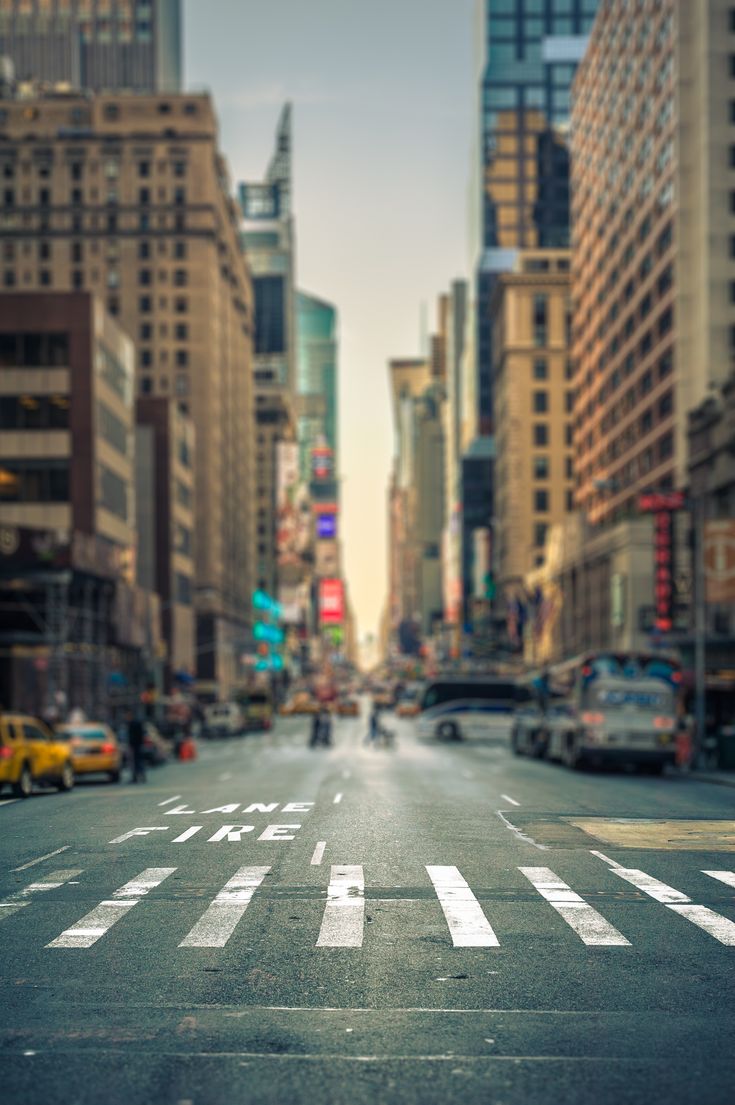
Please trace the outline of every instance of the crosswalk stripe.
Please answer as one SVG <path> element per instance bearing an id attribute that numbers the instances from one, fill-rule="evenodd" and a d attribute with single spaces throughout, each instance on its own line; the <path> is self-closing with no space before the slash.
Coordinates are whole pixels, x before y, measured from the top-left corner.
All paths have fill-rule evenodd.
<path id="1" fill-rule="evenodd" d="M 731 887 L 735 888 L 735 872 L 727 871 L 712 871 L 708 870 L 702 872 L 712 878 L 718 880 Z"/>
<path id="2" fill-rule="evenodd" d="M 56 889 L 82 873 L 82 869 L 66 869 L 49 873 L 20 890 L 9 895 L 4 901 L 0 902 L 0 919 L 11 915 L 29 904 L 31 895 L 40 892 Z"/>
<path id="3" fill-rule="evenodd" d="M 684 917 L 723 944 L 729 946 L 735 946 L 735 923 L 705 906 L 694 904 L 688 896 L 645 873 L 636 869 L 616 867 L 611 869 L 613 873 L 627 881 L 674 912 Z"/>
<path id="4" fill-rule="evenodd" d="M 362 947 L 364 932 L 364 879 L 362 865 L 331 865 L 330 878 L 327 894 L 327 900 L 316 947 Z"/>
<path id="5" fill-rule="evenodd" d="M 244 914 L 256 890 L 270 870 L 270 866 L 258 867 L 244 866 L 238 870 L 219 892 L 206 911 L 178 947 L 224 947 Z"/>
<path id="6" fill-rule="evenodd" d="M 149 868 L 114 892 L 112 899 L 103 901 L 75 924 L 46 946 L 50 948 L 89 948 L 102 936 L 144 896 L 175 872 L 177 868 Z"/>
<path id="7" fill-rule="evenodd" d="M 584 944 L 592 946 L 630 946 L 630 942 L 599 913 L 548 868 L 542 867 L 519 867 L 520 871 L 578 935 Z"/>
<path id="8" fill-rule="evenodd" d="M 479 903 L 469 886 L 455 866 L 427 866 L 426 870 L 434 886 L 455 947 L 481 947 L 498 946 L 499 942 Z"/>

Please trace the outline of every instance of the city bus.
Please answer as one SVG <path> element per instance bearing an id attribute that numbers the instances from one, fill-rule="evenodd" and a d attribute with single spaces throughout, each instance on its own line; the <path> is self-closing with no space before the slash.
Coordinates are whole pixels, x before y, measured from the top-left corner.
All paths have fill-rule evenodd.
<path id="1" fill-rule="evenodd" d="M 660 773 L 667 764 L 675 764 L 677 719 L 682 701 L 682 667 L 675 657 L 646 652 L 605 650 L 590 653 L 551 667 L 548 672 L 548 697 L 546 707 L 546 757 L 576 769 L 589 765 L 616 764 L 634 765 L 653 773 Z"/>
<path id="2" fill-rule="evenodd" d="M 418 718 L 418 731 L 420 736 L 456 741 L 466 738 L 508 739 L 518 698 L 518 689 L 514 678 L 495 676 L 440 676 L 429 681 L 423 691 Z"/>

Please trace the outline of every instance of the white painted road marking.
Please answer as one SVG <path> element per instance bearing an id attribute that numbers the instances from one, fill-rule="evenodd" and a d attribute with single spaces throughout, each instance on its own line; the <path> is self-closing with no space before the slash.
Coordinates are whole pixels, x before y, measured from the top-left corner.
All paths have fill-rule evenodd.
<path id="1" fill-rule="evenodd" d="M 6 799 L 0 800 L 0 806 L 4 806 L 9 804 L 13 804 L 19 800 L 14 798 L 12 799 Z"/>
<path id="2" fill-rule="evenodd" d="M 704 906 L 693 904 L 688 896 L 639 870 L 614 867 L 612 872 L 676 913 L 682 916 L 708 933 L 721 943 L 728 946 L 735 946 L 735 923 Z"/>
<path id="3" fill-rule="evenodd" d="M 61 853 L 69 849 L 69 845 L 59 848 L 13 869 L 14 873 L 25 870 L 43 861 Z"/>
<path id="4" fill-rule="evenodd" d="M 327 902 L 316 947 L 361 947 L 363 942 L 364 928 L 364 879 L 362 866 L 354 865 L 331 865 Z"/>
<path id="5" fill-rule="evenodd" d="M 228 881 L 199 920 L 178 947 L 224 947 L 244 914 L 256 890 L 271 869 L 270 867 L 254 867 L 244 866 Z"/>
<path id="6" fill-rule="evenodd" d="M 333 802 L 333 804 L 339 804 L 341 801 L 343 796 L 342 792 L 340 792 L 335 795 Z"/>
<path id="7" fill-rule="evenodd" d="M 177 795 L 159 803 L 158 804 L 159 807 L 163 807 L 172 803 L 180 799 L 182 795 Z"/>
<path id="8" fill-rule="evenodd" d="M 615 868 L 624 866 L 616 861 L 615 861 L 599 851 L 591 849 L 591 854 L 601 859 L 612 867 Z"/>
<path id="9" fill-rule="evenodd" d="M 479 903 L 468 885 L 455 866 L 426 866 L 426 870 L 434 886 L 455 947 L 483 947 L 498 946 L 499 942 Z"/>
<path id="10" fill-rule="evenodd" d="M 225 782 L 232 778 L 232 772 L 223 772 L 219 777 L 219 781 Z"/>
<path id="11" fill-rule="evenodd" d="M 630 946 L 630 942 L 592 907 L 549 869 L 544 867 L 519 867 L 521 872 L 579 936 L 585 945 L 600 946 Z"/>
<path id="12" fill-rule="evenodd" d="M 506 794 L 501 794 L 501 798 L 510 803 L 514 806 L 519 807 L 520 803 L 508 795 Z"/>
<path id="13" fill-rule="evenodd" d="M 51 872 L 20 890 L 10 894 L 6 900 L 0 902 L 0 919 L 9 916 L 29 904 L 30 896 L 35 893 L 56 889 L 60 887 L 70 880 L 82 873 L 82 869 L 70 869 Z"/>
<path id="14" fill-rule="evenodd" d="M 717 880 L 731 887 L 735 888 L 735 872 L 727 871 L 712 871 L 708 870 L 702 872 L 712 878 Z"/>
<path id="15" fill-rule="evenodd" d="M 320 865 L 322 861 L 326 845 L 326 841 L 319 841 L 316 845 L 311 861 L 311 865 Z"/>
<path id="16" fill-rule="evenodd" d="M 199 825 L 195 825 L 190 827 L 172 841 L 172 843 L 181 843 L 186 841 L 192 837 L 204 827 Z"/>
<path id="17" fill-rule="evenodd" d="M 75 924 L 46 946 L 50 948 L 89 948 L 147 894 L 177 870 L 173 868 L 149 868 L 114 892 L 112 900 L 103 901 Z"/>
<path id="18" fill-rule="evenodd" d="M 156 827 L 139 827 L 129 831 L 108 842 L 114 844 L 121 843 L 138 836 L 145 836 L 156 831 L 168 831 L 169 826 L 160 826 Z"/>

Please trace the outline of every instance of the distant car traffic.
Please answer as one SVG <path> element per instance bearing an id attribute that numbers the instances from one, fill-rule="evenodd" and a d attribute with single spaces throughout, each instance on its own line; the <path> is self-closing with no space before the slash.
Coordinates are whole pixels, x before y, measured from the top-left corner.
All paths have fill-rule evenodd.
<path id="1" fill-rule="evenodd" d="M 57 739 L 43 723 L 34 717 L 18 714 L 3 714 L 0 718 L 0 791 L 7 784 L 18 798 L 28 798 L 35 783 L 51 784 L 61 791 L 71 791 L 75 780 L 73 762 L 68 743 Z"/>
<path id="2" fill-rule="evenodd" d="M 204 711 L 204 725 L 203 732 L 204 736 L 210 738 L 235 736 L 243 732 L 245 728 L 245 717 L 241 706 L 233 701 L 223 703 L 215 703 L 206 707 Z"/>
<path id="3" fill-rule="evenodd" d="M 71 754 L 75 776 L 104 773 L 112 783 L 119 782 L 123 763 L 123 752 L 113 731 L 105 723 L 86 722 L 81 724 L 68 724 L 61 726 L 57 732 L 57 737 L 68 744 Z"/>
<path id="4" fill-rule="evenodd" d="M 337 714 L 341 717 L 359 717 L 360 713 L 359 703 L 354 698 L 340 699 L 337 704 Z"/>
<path id="5" fill-rule="evenodd" d="M 314 697 L 307 691 L 298 691 L 281 707 L 280 712 L 283 716 L 300 715 L 313 715 L 320 711 L 320 705 Z"/>
<path id="6" fill-rule="evenodd" d="M 398 717 L 405 718 L 411 718 L 419 715 L 421 707 L 421 696 L 423 692 L 423 685 L 419 683 L 414 683 L 408 685 L 402 692 L 399 698 L 396 708 L 396 713 Z"/>

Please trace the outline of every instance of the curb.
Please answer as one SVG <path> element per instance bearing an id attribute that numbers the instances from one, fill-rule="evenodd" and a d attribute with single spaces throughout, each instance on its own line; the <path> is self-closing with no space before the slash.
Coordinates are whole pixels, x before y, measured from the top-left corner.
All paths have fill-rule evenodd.
<path id="1" fill-rule="evenodd" d="M 689 773 L 689 778 L 694 781 L 708 782 L 715 785 L 719 785 L 732 788 L 735 788 L 735 771 L 731 775 L 708 773 L 704 773 L 696 771 Z"/>

